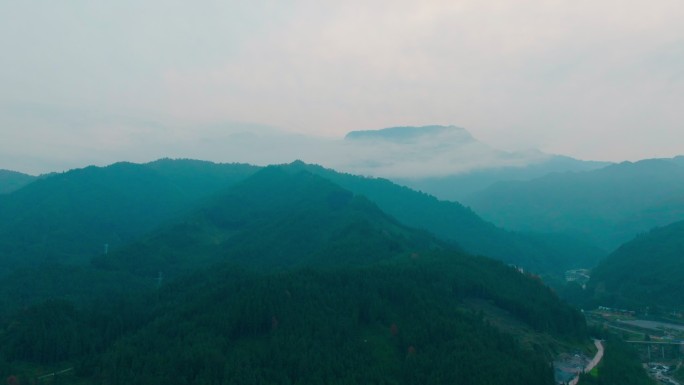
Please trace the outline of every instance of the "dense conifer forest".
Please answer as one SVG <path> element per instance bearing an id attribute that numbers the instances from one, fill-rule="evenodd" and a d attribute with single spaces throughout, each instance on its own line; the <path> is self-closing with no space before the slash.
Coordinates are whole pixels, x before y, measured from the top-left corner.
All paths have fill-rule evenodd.
<path id="1" fill-rule="evenodd" d="M 684 307 L 684 264 L 682 260 L 684 256 L 684 222 L 680 221 L 651 231 L 641 235 L 623 245 L 601 262 L 593 272 L 587 294 L 595 303 L 639 309 L 649 308 L 652 313 L 669 309 L 681 311 Z"/>
<path id="2" fill-rule="evenodd" d="M 269 167 L 205 198 L 131 243 L 93 254 L 91 264 L 54 262 L 21 269 L 7 275 L 0 285 L 0 298 L 3 302 L 0 354 L 2 372 L 29 381 L 50 370 L 69 369 L 67 380 L 74 382 L 116 384 L 222 383 L 253 384 L 376 383 L 381 384 L 472 383 L 552 384 L 551 359 L 562 346 L 586 344 L 588 336 L 582 314 L 564 303 L 536 277 L 490 258 L 470 256 L 452 241 L 438 239 L 426 231 L 411 229 L 381 210 L 375 203 L 301 167 Z M 513 332 L 508 321 L 525 332 Z"/>
<path id="3" fill-rule="evenodd" d="M 44 364 L 74 364 L 78 376 L 110 383 L 411 383 L 490 383 L 537 384 L 553 383 L 547 346 L 525 349 L 514 338 L 488 323 L 486 315 L 469 308 L 463 300 L 477 298 L 491 302 L 539 332 L 570 341 L 582 341 L 586 336 L 584 321 L 577 311 L 561 303 L 540 283 L 498 262 L 445 251 L 401 256 L 390 262 L 359 269 L 309 270 L 265 274 L 250 273 L 229 264 L 191 274 L 165 286 L 113 301 L 77 308 L 69 301 L 50 301 L 19 311 L 2 332 L 2 355 L 8 371 L 14 363 L 26 361 Z"/>

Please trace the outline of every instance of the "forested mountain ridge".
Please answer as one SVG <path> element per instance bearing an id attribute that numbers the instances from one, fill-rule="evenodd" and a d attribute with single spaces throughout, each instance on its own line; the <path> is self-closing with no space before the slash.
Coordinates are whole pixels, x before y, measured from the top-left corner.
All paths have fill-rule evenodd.
<path id="1" fill-rule="evenodd" d="M 147 164 L 118 163 L 107 167 L 88 167 L 42 178 L 10 194 L 0 195 L 0 254 L 2 262 L 0 269 L 6 271 L 18 266 L 32 266 L 44 263 L 85 263 L 94 255 L 104 252 L 105 243 L 113 247 L 129 241 L 181 213 L 212 194 L 230 186 L 257 170 L 254 166 L 231 164 L 219 164 L 186 160 L 161 160 Z"/>
<path id="2" fill-rule="evenodd" d="M 357 196 L 325 179 L 305 171 L 272 166 L 261 170 L 229 190 L 217 195 L 193 212 L 143 238 L 109 254 L 96 257 L 93 263 L 98 267 L 150 275 L 162 271 L 168 274 L 178 275 L 216 262 L 231 262 L 260 271 L 287 270 L 302 266 L 337 267 L 348 265 L 358 266 L 378 261 L 401 253 L 447 247 L 444 243 L 427 234 L 406 227 L 384 213 L 364 197 Z"/>
<path id="3" fill-rule="evenodd" d="M 684 218 L 684 168 L 678 158 L 670 159 L 655 159 L 616 164 L 595 171 L 552 174 L 532 181 L 500 183 L 466 200 L 469 205 L 484 217 L 506 228 L 525 231 L 552 231 L 574 234 L 592 240 L 604 248 L 612 249 L 627 241 L 637 234 Z"/>
<path id="4" fill-rule="evenodd" d="M 0 169 L 0 194 L 5 194 L 13 192 L 30 183 L 36 179 L 36 177 L 18 172 L 8 170 Z"/>
<path id="5" fill-rule="evenodd" d="M 652 307 L 651 311 L 658 307 L 684 309 L 684 252 L 684 220 L 672 224 L 654 229 L 622 245 L 598 265 L 593 271 L 588 286 L 588 293 L 596 303 L 606 306 L 615 306 L 633 308 L 641 308 Z"/>
<path id="6" fill-rule="evenodd" d="M 99 258 L 91 269 L 140 274 L 157 273 L 159 260 L 174 273 L 166 274 L 156 290 L 137 286 L 133 295 L 118 295 L 113 307 L 101 303 L 73 305 L 70 301 L 55 300 L 21 309 L 0 332 L 0 350 L 4 371 L 11 373 L 28 365 L 73 365 L 74 378 L 89 382 L 156 384 L 216 383 L 255 384 L 278 383 L 410 384 L 466 382 L 473 385 L 505 382 L 509 384 L 553 384 L 553 374 L 549 364 L 554 346 L 520 341 L 532 335 L 575 343 L 586 340 L 586 330 L 582 314 L 560 301 L 541 281 L 494 260 L 464 254 L 424 232 L 405 227 L 363 197 L 359 197 L 324 178 L 294 167 L 268 167 L 214 197 L 179 221 L 181 227 L 163 226 L 146 240 L 149 249 L 123 247 Z M 487 304 L 527 329 L 525 337 L 511 335 L 486 311 L 469 305 L 473 299 Z M 201 251 L 214 251 L 204 260 Z M 184 225 L 197 226 L 188 232 Z"/>
<path id="7" fill-rule="evenodd" d="M 304 169 L 328 179 L 349 190 L 366 197 L 378 205 L 378 207 L 407 226 L 423 229 L 432 233 L 442 239 L 456 243 L 468 252 L 483 255 L 521 266 L 538 273 L 556 274 L 570 268 L 592 266 L 604 255 L 604 251 L 579 239 L 557 234 L 516 233 L 502 229 L 484 220 L 469 208 L 455 202 L 441 201 L 434 197 L 396 184 L 386 179 L 362 177 L 338 172 L 318 166 L 296 162 L 284 167 Z"/>
<path id="8" fill-rule="evenodd" d="M 145 164 L 118 163 L 107 167 L 92 167 L 48 176 L 15 193 L 0 197 L 0 252 L 6 272 L 15 266 L 28 266 L 46 263 L 84 263 L 93 256 L 104 253 L 105 244 L 114 249 L 189 211 L 211 196 L 234 185 L 260 169 L 254 166 L 235 164 L 217 164 L 199 161 L 163 159 Z M 328 179 L 357 194 L 365 196 L 405 225 L 424 229 L 447 241 L 457 243 L 470 252 L 489 256 L 522 266 L 537 272 L 557 274 L 567 268 L 592 266 L 603 254 L 602 250 L 572 239 L 555 236 L 511 233 L 485 222 L 469 209 L 457 203 L 440 201 L 431 196 L 402 187 L 383 179 L 367 178 L 340 173 L 320 167 L 296 162 L 286 167 L 304 169 Z"/>

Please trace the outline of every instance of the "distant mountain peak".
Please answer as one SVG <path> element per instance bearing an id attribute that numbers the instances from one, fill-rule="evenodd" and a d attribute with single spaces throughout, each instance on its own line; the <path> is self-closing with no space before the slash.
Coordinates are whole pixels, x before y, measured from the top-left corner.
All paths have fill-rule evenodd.
<path id="1" fill-rule="evenodd" d="M 426 126 L 404 126 L 392 127 L 376 130 L 351 131 L 345 137 L 346 140 L 380 140 L 398 142 L 410 142 L 421 138 L 447 135 L 451 138 L 458 138 L 462 141 L 467 142 L 471 142 L 475 140 L 466 129 L 452 125 L 447 126 L 437 125 L 430 125 Z"/>
<path id="2" fill-rule="evenodd" d="M 344 163 L 336 167 L 353 173 L 391 178 L 432 177 L 457 174 L 477 169 L 508 166 L 520 166 L 538 162 L 549 156 L 542 153 L 510 153 L 493 148 L 473 137 L 466 129 L 452 125 L 430 125 L 426 126 L 405 126 L 363 131 L 352 131 L 347 134 L 344 141 L 346 155 Z"/>

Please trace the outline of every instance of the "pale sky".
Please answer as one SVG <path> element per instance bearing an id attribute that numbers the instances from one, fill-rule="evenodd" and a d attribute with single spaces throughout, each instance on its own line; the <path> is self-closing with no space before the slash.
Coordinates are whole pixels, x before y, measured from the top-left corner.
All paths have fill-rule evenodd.
<path id="1" fill-rule="evenodd" d="M 503 150 L 535 149 L 586 159 L 614 161 L 673 156 L 684 152 L 684 0 L 585 0 L 311 1 L 43 0 L 0 0 L 0 168 L 36 173 L 122 160 L 143 161 L 165 156 L 187 156 L 219 161 L 246 161 L 221 151 L 223 141 L 233 140 L 236 132 L 263 134 L 278 131 L 339 140 L 349 131 L 404 125 L 451 124 L 466 128 L 476 139 Z"/>

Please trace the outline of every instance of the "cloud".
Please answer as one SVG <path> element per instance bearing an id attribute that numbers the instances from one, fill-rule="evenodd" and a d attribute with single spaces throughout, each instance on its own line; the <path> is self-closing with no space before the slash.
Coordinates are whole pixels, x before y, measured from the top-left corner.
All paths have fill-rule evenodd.
<path id="1" fill-rule="evenodd" d="M 674 127 L 682 113 L 668 107 L 683 100 L 681 40 L 684 29 L 678 21 L 684 15 L 681 2 L 665 1 L 647 4 L 638 2 L 463 2 L 399 2 L 388 8 L 385 3 L 301 7 L 290 22 L 245 44 L 238 60 L 229 60 L 212 71 L 182 71 L 168 82 L 171 94 L 207 100 L 198 108 L 173 108 L 181 114 L 196 114 L 190 117 L 228 115 L 251 121 L 257 115 L 263 122 L 301 132 L 341 135 L 351 129 L 407 124 L 458 123 L 472 128 L 494 144 L 513 147 L 541 145 L 567 152 L 567 144 L 573 144 L 572 152 L 582 153 L 583 143 L 598 136 L 606 154 L 612 139 L 629 136 L 642 138 L 631 143 L 632 155 L 647 137 L 657 136 L 665 149 L 668 144 L 663 131 L 645 130 L 636 120 L 649 120 L 653 126 Z"/>
<path id="2" fill-rule="evenodd" d="M 65 170 L 90 165 L 105 165 L 119 161 L 147 162 L 163 157 L 205 159 L 220 162 L 239 162 L 260 165 L 289 163 L 297 159 L 356 174 L 393 178 L 398 177 L 409 178 L 450 175 L 488 167 L 521 166 L 545 160 L 549 156 L 538 152 L 510 153 L 494 149 L 476 140 L 463 128 L 435 126 L 423 128 L 408 127 L 400 130 L 411 134 L 398 140 L 387 133 L 398 130 L 375 131 L 377 135 L 362 133 L 344 138 L 330 138 L 292 133 L 268 126 L 236 122 L 227 122 L 209 125 L 167 125 L 153 121 L 83 109 L 71 110 L 36 104 L 0 104 L 0 122 L 15 128 L 14 133 L 0 144 L 0 163 L 11 169 L 36 174 Z"/>
<path id="3" fill-rule="evenodd" d="M 422 1 L 349 1 L 343 2 L 283 1 L 249 2 L 203 0 L 198 2 L 125 0 L 109 3 L 84 3 L 4 2 L 0 7 L 1 104 L 23 102 L 66 110 L 100 111 L 102 115 L 134 118 L 101 120 L 98 128 L 80 128 L 46 122 L 40 130 L 34 116 L 0 118 L 0 133 L 15 143 L 45 150 L 44 159 L 76 151 L 60 138 L 71 138 L 85 148 L 115 148 L 125 141 L 145 144 L 154 155 L 162 142 L 176 152 L 174 137 L 191 144 L 216 134 L 209 128 L 226 121 L 281 128 L 287 132 L 340 139 L 347 131 L 404 125 L 457 124 L 470 128 L 480 139 L 502 149 L 537 148 L 580 157 L 617 160 L 677 154 L 684 145 L 681 106 L 684 102 L 684 3 L 678 0 L 632 1 Z M 12 131 L 25 126 L 36 126 L 31 137 Z M 140 144 L 130 157 L 142 157 L 145 148 Z M 176 150 L 192 154 L 192 146 Z"/>

